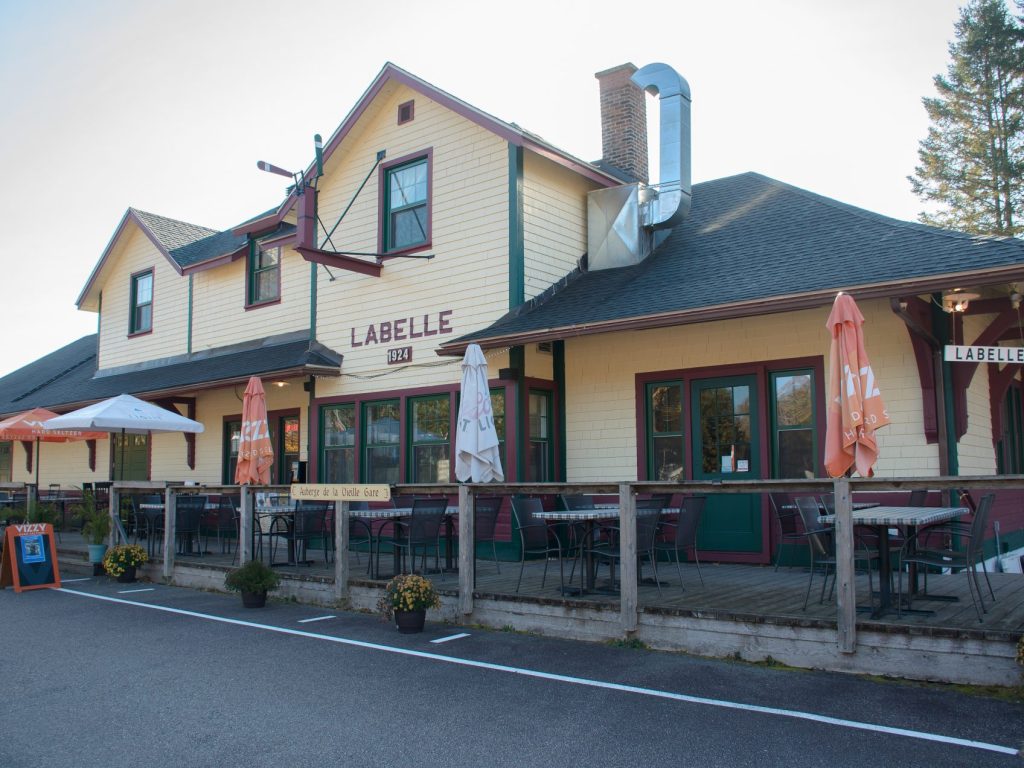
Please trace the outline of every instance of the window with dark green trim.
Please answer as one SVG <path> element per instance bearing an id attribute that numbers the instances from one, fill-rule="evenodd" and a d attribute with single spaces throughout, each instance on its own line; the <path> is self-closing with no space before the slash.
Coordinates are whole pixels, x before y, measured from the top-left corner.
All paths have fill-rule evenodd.
<path id="1" fill-rule="evenodd" d="M 996 453 L 998 474 L 1024 474 L 1024 405 L 1021 387 L 1018 382 L 1014 382 L 1008 389 L 1002 404 L 1001 427 Z"/>
<path id="2" fill-rule="evenodd" d="M 646 384 L 645 406 L 647 427 L 647 477 L 653 481 L 680 482 L 684 480 L 684 465 L 685 447 L 683 417 L 683 385 L 681 381 L 666 381 Z"/>
<path id="3" fill-rule="evenodd" d="M 248 260 L 247 279 L 247 305 L 260 304 L 278 300 L 280 296 L 280 247 L 264 248 L 254 241 L 250 247 L 250 255 Z"/>
<path id="4" fill-rule="evenodd" d="M 129 328 L 129 334 L 137 334 L 152 331 L 153 289 L 153 271 L 149 271 L 131 276 L 131 306 Z"/>
<path id="5" fill-rule="evenodd" d="M 508 470 L 505 464 L 507 457 L 505 450 L 506 444 L 505 394 L 505 388 L 491 389 L 490 394 L 493 420 L 499 443 L 499 453 L 502 463 L 502 467 L 506 476 L 508 476 Z"/>
<path id="6" fill-rule="evenodd" d="M 429 197 L 429 158 L 425 156 L 387 169 L 384 174 L 383 233 L 384 251 L 402 251 L 430 241 L 430 227 L 428 203 Z"/>
<path id="7" fill-rule="evenodd" d="M 772 470 L 774 478 L 806 478 L 816 476 L 817 437 L 815 425 L 814 381 L 813 372 L 809 370 L 772 372 L 770 378 L 771 419 L 772 439 Z"/>
<path id="8" fill-rule="evenodd" d="M 527 481 L 538 482 L 550 482 L 554 475 L 553 428 L 552 409 L 552 396 L 550 392 L 539 390 L 529 390 L 528 414 L 529 436 L 527 463 Z"/>
<path id="9" fill-rule="evenodd" d="M 0 482 L 12 482 L 12 458 L 13 454 L 12 447 L 13 443 L 9 442 L 0 442 Z"/>
<path id="10" fill-rule="evenodd" d="M 356 412 L 354 404 L 324 406 L 321 412 L 322 428 L 320 481 L 326 483 L 356 483 L 356 425 L 355 420 Z"/>
<path id="11" fill-rule="evenodd" d="M 224 457 L 223 484 L 234 484 L 238 458 L 238 453 L 241 436 L 241 420 L 224 422 Z"/>
<path id="12" fill-rule="evenodd" d="M 407 475 L 410 482 L 419 483 L 447 483 L 450 479 L 450 407 L 451 397 L 446 393 L 438 396 L 415 397 L 408 400 L 408 407 L 410 423 L 409 436 L 410 441 L 409 466 Z"/>
<path id="13" fill-rule="evenodd" d="M 363 427 L 363 459 L 361 469 L 363 483 L 396 484 L 400 482 L 400 400 L 390 400 L 367 403 L 363 405 L 362 421 Z"/>

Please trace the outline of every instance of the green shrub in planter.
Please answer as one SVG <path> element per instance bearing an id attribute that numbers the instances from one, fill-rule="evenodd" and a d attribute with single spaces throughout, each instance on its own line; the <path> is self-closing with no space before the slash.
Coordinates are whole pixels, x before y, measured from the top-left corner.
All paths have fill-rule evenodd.
<path id="1" fill-rule="evenodd" d="M 225 578 L 225 587 L 230 590 L 243 593 L 260 594 L 277 588 L 280 581 L 278 573 L 259 560 L 251 560 L 240 567 L 229 572 Z"/>

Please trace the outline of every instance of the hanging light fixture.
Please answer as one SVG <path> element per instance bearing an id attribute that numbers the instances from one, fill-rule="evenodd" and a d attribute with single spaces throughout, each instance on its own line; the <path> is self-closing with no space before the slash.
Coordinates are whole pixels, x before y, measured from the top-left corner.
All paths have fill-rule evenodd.
<path id="1" fill-rule="evenodd" d="M 948 313 L 961 313 L 966 312 L 969 306 L 969 302 L 980 298 L 980 294 L 973 292 L 960 289 L 954 289 L 943 293 L 943 309 Z"/>

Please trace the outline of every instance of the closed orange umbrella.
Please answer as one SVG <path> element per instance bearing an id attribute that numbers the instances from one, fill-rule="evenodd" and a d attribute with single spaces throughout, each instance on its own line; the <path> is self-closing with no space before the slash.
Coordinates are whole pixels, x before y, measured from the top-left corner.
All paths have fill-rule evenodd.
<path id="1" fill-rule="evenodd" d="M 874 435 L 876 430 L 890 423 L 889 414 L 885 407 L 865 350 L 862 327 L 865 319 L 851 296 L 841 293 L 836 298 L 826 326 L 831 334 L 829 390 L 827 416 L 825 452 L 825 467 L 831 477 L 841 477 L 853 466 L 862 477 L 871 477 L 878 457 L 878 448 Z"/>
<path id="2" fill-rule="evenodd" d="M 259 378 L 253 375 L 249 381 L 243 397 L 243 408 L 240 441 L 238 451 L 238 460 L 235 473 L 235 483 L 242 484 L 248 483 L 266 485 L 270 483 L 270 469 L 273 463 L 274 452 L 270 438 L 264 389 Z"/>

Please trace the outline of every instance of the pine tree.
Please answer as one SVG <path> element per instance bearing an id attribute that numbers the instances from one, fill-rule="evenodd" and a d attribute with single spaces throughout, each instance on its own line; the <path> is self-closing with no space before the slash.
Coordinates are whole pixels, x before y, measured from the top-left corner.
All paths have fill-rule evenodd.
<path id="1" fill-rule="evenodd" d="M 937 204 L 937 211 L 919 215 L 923 223 L 979 234 L 1012 236 L 1024 232 L 1022 180 L 1024 176 L 1024 30 L 1008 12 L 1003 0 L 971 0 L 961 11 L 954 42 L 949 45 L 951 59 L 946 76 L 938 75 L 933 80 L 939 96 L 922 99 L 932 124 L 918 151 L 920 162 L 910 180 L 914 193 L 924 201 Z"/>

